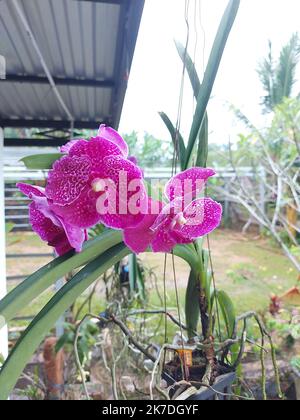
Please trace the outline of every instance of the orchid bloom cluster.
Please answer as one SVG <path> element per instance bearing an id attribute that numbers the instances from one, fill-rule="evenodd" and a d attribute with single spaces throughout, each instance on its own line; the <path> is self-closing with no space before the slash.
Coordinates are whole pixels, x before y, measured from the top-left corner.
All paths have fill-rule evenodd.
<path id="1" fill-rule="evenodd" d="M 56 161 L 49 173 L 47 183 L 45 188 L 22 183 L 17 184 L 19 189 L 32 200 L 29 210 L 32 229 L 61 255 L 73 249 L 80 253 L 83 243 L 88 239 L 87 230 L 100 223 L 109 228 L 122 230 L 125 244 L 135 253 L 145 252 L 149 247 L 154 252 L 169 252 L 178 244 L 190 244 L 196 239 L 209 233 L 220 224 L 222 213 L 222 206 L 209 198 L 197 198 L 208 178 L 216 174 L 212 169 L 193 168 L 175 175 L 167 184 L 165 190 L 166 202 L 154 200 L 148 196 L 144 182 L 144 174 L 134 157 L 129 157 L 128 145 L 117 132 L 109 127 L 101 124 L 96 138 L 73 140 L 60 149 L 64 155 L 60 160 Z"/>

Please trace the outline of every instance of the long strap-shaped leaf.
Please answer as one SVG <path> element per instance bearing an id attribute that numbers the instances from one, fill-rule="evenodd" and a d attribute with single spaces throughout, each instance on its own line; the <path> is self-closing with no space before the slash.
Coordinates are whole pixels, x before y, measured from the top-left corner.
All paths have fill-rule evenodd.
<path id="1" fill-rule="evenodd" d="M 186 291 L 185 304 L 185 309 L 186 323 L 188 330 L 188 336 L 191 340 L 195 335 L 196 330 L 197 332 L 197 324 L 198 326 L 200 312 L 199 311 L 199 273 L 191 269 Z"/>
<path id="2" fill-rule="evenodd" d="M 88 287 L 107 270 L 126 256 L 130 254 L 130 250 L 122 243 L 113 247 L 99 256 L 91 262 L 71 279 L 63 288 L 59 290 L 49 302 L 34 319 L 19 340 L 1 369 L 0 374 L 0 399 L 7 399 L 17 380 L 24 368 L 26 364 L 45 336 L 57 320 Z M 188 246 L 178 246 L 173 251 L 175 255 L 183 259 L 192 267 L 196 266 L 197 262 L 197 258 L 196 254 L 192 252 L 192 248 Z"/>
<path id="3" fill-rule="evenodd" d="M 185 64 L 186 68 L 193 90 L 194 95 L 197 100 L 200 91 L 201 85 L 199 77 L 194 63 L 191 57 L 184 47 L 180 42 L 176 41 L 175 44 L 179 55 L 183 63 Z"/>
<path id="4" fill-rule="evenodd" d="M 208 116 L 206 112 L 200 129 L 199 135 L 198 146 L 197 155 L 196 166 L 202 167 L 206 167 L 207 163 L 208 153 Z"/>
<path id="5" fill-rule="evenodd" d="M 185 166 L 187 167 L 191 155 L 203 120 L 205 115 L 208 103 L 219 67 L 226 43 L 236 17 L 239 8 L 240 0 L 230 0 L 222 19 L 215 39 L 203 80 L 197 100 L 197 105 L 194 118 L 189 137 L 187 148 Z"/>
<path id="6" fill-rule="evenodd" d="M 186 162 L 186 156 L 182 163 L 181 168 L 183 170 L 185 170 L 191 166 L 205 167 L 207 162 L 208 150 L 208 117 L 206 111 L 201 125 L 199 136 L 199 141 L 194 143 L 194 149 L 197 148 L 197 152 L 196 161 L 192 163 L 193 150 L 191 153 L 188 160 Z M 199 77 L 194 63 L 192 59 L 188 53 L 185 48 L 180 42 L 176 42 L 176 47 L 181 60 L 185 63 L 195 98 L 197 99 L 200 93 L 201 85 Z"/>
<path id="7" fill-rule="evenodd" d="M 119 244 L 109 250 L 90 263 L 71 279 L 63 288 L 59 290 L 49 302 L 34 319 L 24 333 L 10 354 L 7 360 L 3 366 L 0 373 L 0 399 L 7 399 L 9 394 L 23 370 L 26 364 L 40 343 L 56 321 L 89 286 L 100 276 L 113 265 L 130 253 L 124 244 Z"/>
<path id="8" fill-rule="evenodd" d="M 165 124 L 171 136 L 174 146 L 174 147 L 178 147 L 177 151 L 182 171 L 184 168 L 184 164 L 186 156 L 186 149 L 183 137 L 179 132 L 177 140 L 176 138 L 176 129 L 168 116 L 163 112 L 159 112 L 159 114 L 161 118 Z M 176 140 L 178 141 L 178 145 L 176 144 Z"/>
<path id="9" fill-rule="evenodd" d="M 7 323 L 22 309 L 60 278 L 75 269 L 84 265 L 98 256 L 108 249 L 122 241 L 122 234 L 118 231 L 109 230 L 104 232 L 96 238 L 86 243 L 82 252 L 77 254 L 69 253 L 67 255 L 57 258 L 40 269 L 25 280 L 3 298 L 0 302 L 0 319 Z M 2 324 L 0 328 L 4 325 Z"/>

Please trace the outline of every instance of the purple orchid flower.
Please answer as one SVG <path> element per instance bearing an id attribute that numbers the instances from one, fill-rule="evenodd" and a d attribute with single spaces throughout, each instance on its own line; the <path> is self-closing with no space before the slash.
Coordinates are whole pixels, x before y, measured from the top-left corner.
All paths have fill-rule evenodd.
<path id="1" fill-rule="evenodd" d="M 169 252 L 178 244 L 186 244 L 191 243 L 196 239 L 209 233 L 215 229 L 220 223 L 222 215 L 222 206 L 210 198 L 206 198 L 196 199 L 197 195 L 201 192 L 207 179 L 216 174 L 212 169 L 196 168 L 191 168 L 173 177 L 167 184 L 165 190 L 165 194 L 170 201 L 169 204 L 164 205 L 160 202 L 149 199 L 148 206 L 148 211 L 142 222 L 133 229 L 129 228 L 124 230 L 124 242 L 133 252 L 137 253 L 144 252 L 150 245 L 154 252 Z"/>
<path id="2" fill-rule="evenodd" d="M 89 141 L 83 140 L 72 141 L 63 147 L 61 151 L 68 154 L 55 162 L 49 176 L 45 191 L 54 212 L 68 223 L 79 228 L 89 228 L 100 222 L 109 227 L 117 229 L 123 229 L 138 225 L 143 219 L 147 202 L 147 196 L 143 180 L 143 173 L 139 167 L 128 159 L 128 146 L 121 136 L 112 128 L 101 125 L 98 132 L 98 136 Z"/>
<path id="3" fill-rule="evenodd" d="M 32 200 L 32 202 L 29 207 L 29 214 L 30 222 L 34 231 L 40 236 L 42 240 L 47 242 L 49 246 L 53 247 L 58 255 L 62 255 L 74 248 L 77 252 L 81 251 L 83 242 L 87 239 L 87 232 L 83 230 L 70 225 L 62 218 L 56 215 L 51 208 L 47 199 L 44 188 L 22 183 L 18 183 L 17 186 L 24 194 Z"/>

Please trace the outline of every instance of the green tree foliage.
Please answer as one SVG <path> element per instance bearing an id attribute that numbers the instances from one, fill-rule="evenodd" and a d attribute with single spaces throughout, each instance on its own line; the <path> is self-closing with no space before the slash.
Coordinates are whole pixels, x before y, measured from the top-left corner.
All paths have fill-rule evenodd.
<path id="1" fill-rule="evenodd" d="M 173 155 L 173 149 L 172 144 L 168 141 L 164 141 L 146 132 L 143 137 L 144 138 L 139 138 L 138 133 L 134 131 L 131 133 L 123 136 L 125 140 L 129 145 L 130 155 L 136 157 L 140 166 L 151 168 L 152 167 L 163 167 L 161 166 L 169 167 L 171 166 Z"/>
<path id="2" fill-rule="evenodd" d="M 271 41 L 269 41 L 269 51 L 268 56 L 261 61 L 257 71 L 266 94 L 263 98 L 262 104 L 264 112 L 267 113 L 273 111 L 276 105 L 282 103 L 283 99 L 287 97 L 291 97 L 294 84 L 296 80 L 296 69 L 300 56 L 300 45 L 299 34 L 294 33 L 288 43 L 282 48 L 280 55 L 277 61 L 274 61 Z"/>

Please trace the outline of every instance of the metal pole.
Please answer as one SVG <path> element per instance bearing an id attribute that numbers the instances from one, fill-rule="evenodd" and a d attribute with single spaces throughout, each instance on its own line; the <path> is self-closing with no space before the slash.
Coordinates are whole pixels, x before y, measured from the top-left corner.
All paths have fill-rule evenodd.
<path id="1" fill-rule="evenodd" d="M 65 316 L 65 314 L 63 314 L 57 321 L 55 325 L 56 333 L 56 337 L 59 338 L 64 334 L 64 325 L 66 321 Z M 55 284 L 55 292 L 59 291 L 64 285 L 65 284 L 65 280 L 62 278 L 63 279 L 59 279 Z"/>
<path id="2" fill-rule="evenodd" d="M 2 128 L 0 126 L 0 300 L 6 295 L 6 259 L 5 236 L 5 221 L 4 188 L 4 164 L 3 160 L 4 150 L 4 133 Z M 8 356 L 8 332 L 5 319 L 0 316 L 0 355 L 5 358 Z"/>

